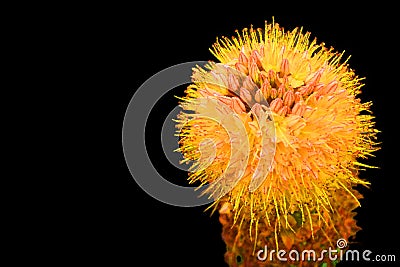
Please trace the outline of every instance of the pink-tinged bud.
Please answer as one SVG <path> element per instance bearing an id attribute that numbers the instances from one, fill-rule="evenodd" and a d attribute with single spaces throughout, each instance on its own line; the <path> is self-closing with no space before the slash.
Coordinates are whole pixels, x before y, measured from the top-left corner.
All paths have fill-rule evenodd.
<path id="1" fill-rule="evenodd" d="M 300 87 L 297 92 L 298 93 L 302 95 L 304 95 L 307 89 L 308 85 L 304 85 Z"/>
<path id="2" fill-rule="evenodd" d="M 253 91 L 257 89 L 257 87 L 255 83 L 253 82 L 251 77 L 249 76 L 248 76 L 244 79 L 243 83 L 242 87 L 243 87 L 249 90 L 249 91 Z"/>
<path id="3" fill-rule="evenodd" d="M 229 74 L 228 81 L 228 86 L 231 91 L 236 92 L 239 90 L 239 82 L 237 78 L 238 77 L 232 74 Z"/>
<path id="4" fill-rule="evenodd" d="M 288 107 L 286 106 L 282 106 L 284 107 L 280 107 L 282 108 L 276 113 L 281 116 L 285 116 L 286 115 L 288 111 Z"/>
<path id="5" fill-rule="evenodd" d="M 313 92 L 320 92 L 321 89 L 325 87 L 325 85 L 321 83 L 317 84 L 313 89 Z"/>
<path id="6" fill-rule="evenodd" d="M 279 87 L 277 93 L 278 91 L 278 96 L 276 97 L 281 98 L 282 98 L 286 90 L 285 91 L 285 87 L 282 83 Z"/>
<path id="7" fill-rule="evenodd" d="M 235 64 L 235 68 L 239 71 L 246 75 L 248 75 L 248 70 L 246 66 L 238 62 Z"/>
<path id="8" fill-rule="evenodd" d="M 258 118 L 260 118 L 262 113 L 265 112 L 262 109 L 261 105 L 257 103 L 255 104 L 254 104 L 251 110 L 254 115 Z"/>
<path id="9" fill-rule="evenodd" d="M 275 99 L 270 103 L 270 107 L 272 111 L 277 112 L 283 107 L 283 102 L 281 98 L 277 98 Z"/>
<path id="10" fill-rule="evenodd" d="M 248 59 L 244 53 L 242 52 L 239 53 L 238 62 L 246 66 L 248 65 Z"/>
<path id="11" fill-rule="evenodd" d="M 225 104 L 229 106 L 231 106 L 232 102 L 232 98 L 225 96 L 220 96 L 219 95 L 218 100 Z"/>
<path id="12" fill-rule="evenodd" d="M 281 78 L 287 76 L 289 73 L 289 63 L 288 58 L 287 60 L 286 58 L 282 60 L 280 68 L 280 73 L 279 73 Z"/>
<path id="13" fill-rule="evenodd" d="M 260 53 L 261 58 L 263 58 L 265 54 L 264 45 L 262 44 L 261 43 L 259 51 Z"/>
<path id="14" fill-rule="evenodd" d="M 314 91 L 315 86 L 314 85 L 310 85 L 307 90 L 306 93 L 306 95 L 311 95 Z"/>
<path id="15" fill-rule="evenodd" d="M 306 84 L 315 85 L 318 83 L 321 77 L 323 72 L 324 72 L 324 68 L 322 68 L 316 72 L 312 77 L 310 80 L 306 81 Z"/>
<path id="16" fill-rule="evenodd" d="M 259 80 L 259 70 L 257 64 L 253 63 L 250 66 L 249 70 L 249 74 L 252 79 L 254 82 L 258 82 Z"/>
<path id="17" fill-rule="evenodd" d="M 214 72 L 216 71 L 211 71 L 210 73 L 214 79 L 213 83 L 218 85 L 222 85 L 223 82 L 222 81 L 221 76 L 223 76 L 219 73 Z"/>
<path id="18" fill-rule="evenodd" d="M 261 87 L 261 91 L 264 96 L 265 99 L 268 99 L 270 95 L 271 87 L 269 83 L 268 82 L 264 82 Z"/>
<path id="19" fill-rule="evenodd" d="M 240 87 L 239 94 L 240 98 L 244 101 L 249 104 L 252 102 L 252 97 L 250 93 L 246 88 L 242 87 L 241 89 Z"/>
<path id="20" fill-rule="evenodd" d="M 254 97 L 256 101 L 256 102 L 261 103 L 267 102 L 266 101 L 266 100 L 261 90 L 259 90 L 261 89 L 257 90 Z"/>
<path id="21" fill-rule="evenodd" d="M 268 74 L 263 70 L 261 70 L 259 75 L 260 79 L 264 81 L 264 82 L 268 82 L 269 84 Z"/>
<path id="22" fill-rule="evenodd" d="M 336 81 L 331 81 L 331 82 L 327 84 L 323 91 L 324 94 L 328 95 L 329 94 L 333 94 L 331 93 L 335 92 L 338 87 L 338 82 Z"/>
<path id="23" fill-rule="evenodd" d="M 284 93 L 283 97 L 283 101 L 284 105 L 289 106 L 287 107 L 291 107 L 293 105 L 295 98 L 293 91 L 288 91 Z"/>
<path id="24" fill-rule="evenodd" d="M 278 94 L 277 90 L 274 88 L 271 89 L 271 94 L 270 95 L 272 99 L 273 99 L 277 98 Z"/>
<path id="25" fill-rule="evenodd" d="M 294 93 L 295 100 L 293 100 L 297 103 L 304 100 L 303 99 L 303 98 L 300 92 L 295 92 L 297 93 Z"/>
<path id="26" fill-rule="evenodd" d="M 273 70 L 269 70 L 268 73 L 268 78 L 270 82 L 270 84 L 274 87 L 275 87 L 274 84 L 275 86 L 276 75 L 274 71 Z"/>
<path id="27" fill-rule="evenodd" d="M 292 109 L 292 114 L 299 115 L 299 116 L 303 116 L 304 112 L 306 108 L 306 106 L 301 102 L 297 102 L 299 103 L 295 103 Z"/>
<path id="28" fill-rule="evenodd" d="M 260 54 L 257 50 L 253 50 L 252 55 L 251 53 L 251 58 L 253 58 L 255 63 L 261 68 L 262 66 L 261 62 L 262 58 Z"/>
<path id="29" fill-rule="evenodd" d="M 285 76 L 281 78 L 280 79 L 283 85 L 287 88 L 290 88 L 288 87 L 292 88 L 292 86 L 290 84 L 287 76 Z"/>
<path id="30" fill-rule="evenodd" d="M 307 84 L 303 86 L 297 91 L 303 96 L 306 96 L 310 95 L 313 91 L 314 90 L 314 86 L 311 84 Z"/>
<path id="31" fill-rule="evenodd" d="M 292 109 L 292 112 L 290 113 L 298 115 L 298 112 L 301 105 L 299 103 L 295 103 Z"/>
<path id="32" fill-rule="evenodd" d="M 232 100 L 232 106 L 233 110 L 237 113 L 242 113 L 246 111 L 245 105 L 243 103 L 238 97 L 233 97 Z"/>

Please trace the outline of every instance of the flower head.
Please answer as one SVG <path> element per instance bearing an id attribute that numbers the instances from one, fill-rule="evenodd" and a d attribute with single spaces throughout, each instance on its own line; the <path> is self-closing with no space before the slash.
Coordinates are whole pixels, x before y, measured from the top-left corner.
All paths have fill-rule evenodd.
<path id="1" fill-rule="evenodd" d="M 288 230 L 296 232 L 289 220 L 298 213 L 302 226 L 306 225 L 314 239 L 315 227 L 334 224 L 335 202 L 346 194 L 358 204 L 359 194 L 352 189 L 355 185 L 369 183 L 358 177 L 358 170 L 370 167 L 361 161 L 377 150 L 376 136 L 370 102 L 362 103 L 358 97 L 363 85 L 362 81 L 349 66 L 343 55 L 310 38 L 310 33 L 304 33 L 300 27 L 287 32 L 277 24 L 266 24 L 264 29 L 245 29 L 235 37 L 218 39 L 210 50 L 220 63 L 210 62 L 205 69 L 197 68 L 193 74 L 193 84 L 188 87 L 180 105 L 186 110 L 177 117 L 180 139 L 180 150 L 186 159 L 197 162 L 192 166 L 189 181 L 209 186 L 206 191 L 215 201 L 214 205 L 228 202 L 233 225 L 246 228 L 250 239 L 256 244 L 260 228 L 272 228 L 276 235 Z"/>

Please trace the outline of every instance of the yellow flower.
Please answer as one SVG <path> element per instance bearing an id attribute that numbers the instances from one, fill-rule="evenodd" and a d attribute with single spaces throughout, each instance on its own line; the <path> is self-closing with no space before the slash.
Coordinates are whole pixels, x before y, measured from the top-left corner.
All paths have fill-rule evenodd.
<path id="1" fill-rule="evenodd" d="M 235 37 L 218 39 L 210 50 L 220 63 L 210 62 L 205 69 L 197 68 L 193 74 L 193 84 L 188 87 L 180 105 L 186 110 L 177 117 L 180 140 L 180 151 L 186 158 L 197 162 L 192 166 L 189 178 L 190 183 L 200 182 L 201 186 L 208 184 L 207 193 L 215 199 L 214 208 L 223 203 L 229 203 L 233 226 L 246 228 L 250 239 L 254 242 L 254 251 L 259 233 L 268 228 L 273 229 L 277 247 L 280 234 L 287 230 L 295 232 L 290 222 L 294 214 L 300 214 L 301 225 L 307 225 L 313 238 L 315 222 L 329 226 L 335 216 L 335 202 L 344 198 L 343 191 L 358 204 L 359 195 L 354 193 L 353 187 L 359 184 L 366 185 L 370 184 L 358 177 L 358 170 L 370 167 L 361 161 L 377 150 L 376 136 L 370 102 L 362 103 L 358 97 L 363 82 L 348 65 L 347 60 L 342 61 L 343 54 L 310 40 L 310 33 L 303 33 L 301 27 L 287 32 L 276 23 L 266 24 L 264 29 L 245 29 Z"/>

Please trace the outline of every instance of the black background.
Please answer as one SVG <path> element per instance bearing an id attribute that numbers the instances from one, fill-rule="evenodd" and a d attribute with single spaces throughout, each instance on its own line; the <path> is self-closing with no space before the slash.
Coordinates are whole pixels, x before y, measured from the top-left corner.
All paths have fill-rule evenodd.
<path id="1" fill-rule="evenodd" d="M 92 43 L 86 48 L 93 57 L 89 60 L 100 66 L 99 76 L 95 79 L 106 88 L 95 93 L 102 97 L 100 119 L 106 124 L 103 128 L 107 135 L 100 143 L 108 143 L 102 164 L 95 167 L 108 170 L 94 180 L 95 185 L 103 185 L 89 205 L 87 216 L 93 214 L 94 222 L 87 225 L 87 230 L 93 234 L 89 242 L 99 247 L 91 256 L 104 261 L 109 260 L 117 266 L 227 266 L 224 262 L 225 245 L 221 238 L 221 228 L 217 214 L 210 217 L 210 213 L 203 211 L 206 207 L 186 208 L 172 206 L 159 202 L 142 191 L 132 178 L 125 163 L 121 140 L 122 125 L 125 111 L 136 89 L 152 75 L 170 66 L 184 62 L 200 60 L 215 60 L 208 50 L 219 35 L 232 36 L 235 30 L 250 26 L 263 27 L 265 20 L 271 21 L 272 17 L 287 30 L 300 25 L 320 42 L 352 56 L 349 63 L 359 76 L 366 77 L 361 100 L 374 102 L 372 110 L 376 117 L 376 127 L 383 132 L 378 135 L 383 147 L 367 162 L 381 168 L 365 171 L 360 176 L 372 182 L 371 189 L 360 189 L 365 197 L 361 202 L 357 217 L 358 224 L 364 229 L 357 234 L 358 243 L 352 248 L 369 249 L 375 253 L 394 254 L 400 260 L 397 217 L 398 210 L 397 163 L 395 134 L 396 130 L 398 101 L 395 94 L 399 87 L 396 73 L 398 64 L 394 62 L 397 46 L 394 37 L 395 16 L 391 15 L 393 8 L 387 5 L 366 5 L 355 8 L 334 3 L 309 6 L 305 3 L 297 2 L 297 7 L 285 2 L 275 3 L 270 2 L 258 3 L 248 2 L 228 3 L 218 6 L 211 2 L 187 2 L 181 5 L 146 3 L 135 6 L 105 6 L 89 8 L 85 13 L 89 18 L 81 28 L 82 38 Z M 176 100 L 170 93 L 160 101 L 152 112 L 147 126 L 153 130 L 146 137 L 149 147 L 149 153 L 157 169 L 170 180 L 180 183 L 186 179 L 186 173 L 172 168 L 163 156 L 159 141 L 161 124 Z M 181 95 L 183 88 L 178 88 L 172 92 Z M 350 266 L 342 262 L 339 266 Z"/>

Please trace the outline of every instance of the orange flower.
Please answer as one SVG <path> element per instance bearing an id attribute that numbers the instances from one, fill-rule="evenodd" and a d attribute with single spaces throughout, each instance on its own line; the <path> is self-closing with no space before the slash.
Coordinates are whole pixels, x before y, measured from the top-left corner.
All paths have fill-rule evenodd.
<path id="1" fill-rule="evenodd" d="M 205 69 L 197 68 L 193 74 L 193 84 L 186 89 L 186 97 L 182 99 L 181 105 L 185 111 L 177 117 L 180 140 L 180 151 L 186 159 L 195 161 L 189 177 L 190 183 L 200 182 L 201 186 L 208 184 L 207 193 L 214 198 L 214 209 L 221 203 L 228 203 L 232 214 L 232 225 L 245 228 L 255 245 L 260 232 L 273 229 L 277 247 L 279 234 L 285 231 L 296 232 L 289 220 L 297 213 L 303 226 L 307 223 L 312 239 L 316 230 L 315 219 L 327 225 L 332 225 L 336 210 L 334 203 L 346 193 L 358 204 L 359 195 L 352 190 L 353 186 L 370 184 L 358 177 L 358 171 L 369 166 L 360 161 L 377 150 L 376 135 L 378 131 L 374 127 L 373 116 L 369 110 L 371 103 L 362 103 L 357 96 L 361 91 L 362 81 L 348 66 L 347 61 L 342 62 L 343 53 L 338 53 L 310 39 L 310 33 L 304 33 L 298 28 L 287 32 L 277 24 L 266 24 L 264 29 L 245 29 L 235 37 L 219 39 L 213 46 L 212 52 L 221 63 L 210 62 Z M 285 246 L 289 246 L 293 241 L 286 239 Z"/>

